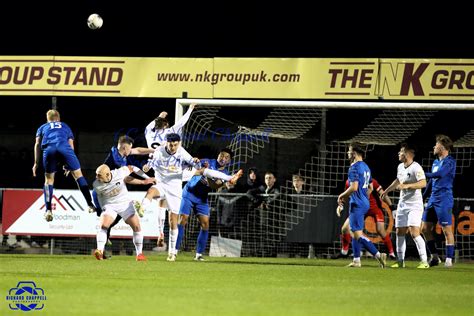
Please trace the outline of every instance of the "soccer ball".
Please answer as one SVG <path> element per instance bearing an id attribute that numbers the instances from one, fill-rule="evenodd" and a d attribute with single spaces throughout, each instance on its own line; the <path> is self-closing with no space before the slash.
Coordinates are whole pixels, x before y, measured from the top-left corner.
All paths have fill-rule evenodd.
<path id="1" fill-rule="evenodd" d="M 94 13 L 89 16 L 87 20 L 87 24 L 90 29 L 97 29 L 101 28 L 103 24 L 103 20 L 99 15 Z"/>

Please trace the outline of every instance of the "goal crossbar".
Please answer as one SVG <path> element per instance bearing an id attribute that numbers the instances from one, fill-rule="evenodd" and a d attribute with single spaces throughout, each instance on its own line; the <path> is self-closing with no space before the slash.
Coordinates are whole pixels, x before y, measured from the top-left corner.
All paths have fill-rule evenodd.
<path id="1" fill-rule="evenodd" d="M 474 110 L 474 104 L 470 103 L 430 103 L 394 102 L 360 101 L 311 101 L 295 100 L 291 101 L 283 100 L 249 100 L 227 99 L 176 99 L 176 105 L 186 106 L 195 103 L 199 105 L 212 106 L 219 106 L 223 107 L 228 106 L 255 107 L 305 107 L 328 108 L 341 108 L 364 109 L 396 109 L 401 110 L 405 109 L 414 110 Z"/>

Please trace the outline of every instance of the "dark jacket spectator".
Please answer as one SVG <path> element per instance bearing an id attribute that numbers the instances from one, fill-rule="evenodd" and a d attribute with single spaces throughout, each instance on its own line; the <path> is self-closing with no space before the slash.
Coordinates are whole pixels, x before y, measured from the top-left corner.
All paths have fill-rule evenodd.
<path id="1" fill-rule="evenodd" d="M 248 169 L 248 173 L 243 186 L 243 192 L 248 192 L 246 191 L 256 189 L 262 185 L 263 185 L 263 183 L 258 173 L 258 172 L 257 168 L 253 167 L 252 167 Z"/>
<path id="2" fill-rule="evenodd" d="M 268 170 L 265 174 L 265 185 L 261 185 L 257 188 L 253 189 L 247 191 L 247 197 L 254 203 L 254 207 L 266 208 L 272 205 L 277 198 L 280 193 L 280 191 L 276 185 L 276 179 L 273 173 Z M 267 194 L 271 196 L 259 196 L 262 194 Z"/>

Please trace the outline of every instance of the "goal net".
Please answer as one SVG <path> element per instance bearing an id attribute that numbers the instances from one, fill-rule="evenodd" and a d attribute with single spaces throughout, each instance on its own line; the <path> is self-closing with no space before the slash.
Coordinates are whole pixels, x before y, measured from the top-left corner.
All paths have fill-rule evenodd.
<path id="1" fill-rule="evenodd" d="M 428 171 L 434 159 L 432 150 L 436 134 L 445 134 L 451 137 L 456 144 L 452 154 L 457 161 L 455 188 L 456 203 L 453 212 L 458 254 L 460 258 L 472 258 L 474 243 L 472 236 L 473 215 L 471 211 L 474 196 L 469 188 L 468 179 L 473 176 L 474 131 L 471 123 L 474 116 L 474 105 L 462 103 L 324 102 L 312 101 L 226 100 L 205 100 L 179 99 L 176 108 L 178 117 L 190 103 L 197 103 L 196 107 L 184 130 L 183 145 L 189 152 L 201 158 L 210 153 L 217 155 L 220 148 L 227 147 L 234 152 L 230 172 L 243 168 L 246 175 L 236 187 L 226 189 L 211 195 L 211 235 L 242 241 L 242 256 L 291 256 L 302 257 L 333 254 L 340 250 L 339 233 L 347 213 L 341 219 L 335 216 L 336 198 L 343 190 L 349 164 L 346 153 L 348 144 L 354 140 L 366 144 L 366 159 L 374 176 L 384 188 L 396 178 L 398 144 L 408 142 L 417 146 L 416 160 Z M 264 190 L 256 194 L 255 185 L 247 181 L 248 170 L 257 170 L 257 178 L 264 189 L 266 173 L 275 175 L 277 192 L 268 193 Z M 184 249 L 194 249 L 199 228 L 194 218 L 189 224 L 184 242 Z M 366 221 L 366 232 L 382 251 L 386 250 L 375 232 L 375 225 L 369 217 Z M 393 221 L 390 211 L 386 211 L 386 229 L 393 232 Z M 295 188 L 299 178 L 303 183 L 303 189 L 300 193 Z M 416 255 L 416 247 L 409 247 L 408 255 Z M 391 196 L 395 204 L 398 200 L 398 191 Z M 442 236 L 438 236 L 439 247 L 444 247 Z"/>

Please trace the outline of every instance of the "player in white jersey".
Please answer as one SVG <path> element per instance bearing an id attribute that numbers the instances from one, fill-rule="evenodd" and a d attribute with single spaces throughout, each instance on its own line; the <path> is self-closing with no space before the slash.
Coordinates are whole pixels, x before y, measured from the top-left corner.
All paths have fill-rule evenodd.
<path id="1" fill-rule="evenodd" d="M 143 212 L 151 202 L 153 198 L 159 197 L 165 200 L 168 206 L 169 212 L 169 217 L 170 231 L 168 252 L 170 260 L 175 254 L 175 247 L 178 234 L 177 224 L 182 192 L 182 179 L 183 169 L 190 167 L 195 166 L 199 163 L 199 159 L 192 157 L 185 149 L 181 147 L 180 136 L 174 133 L 166 134 L 166 145 L 157 147 L 148 163 L 143 169 L 146 173 L 152 167 L 155 173 L 155 177 L 159 183 L 149 188 L 145 197 L 142 202 L 142 206 L 139 211 L 139 214 Z"/>
<path id="2" fill-rule="evenodd" d="M 181 147 L 181 137 L 177 134 L 172 133 L 166 135 L 166 145 L 158 147 L 149 161 L 143 168 L 146 173 L 151 168 L 153 168 L 158 183 L 149 188 L 138 212 L 140 216 L 143 216 L 144 211 L 151 202 L 153 198 L 159 197 L 166 200 L 169 210 L 169 219 L 170 231 L 168 253 L 168 261 L 175 261 L 176 257 L 176 242 L 178 234 L 178 217 L 182 194 L 182 185 L 183 169 L 191 167 L 195 168 L 195 174 L 230 182 L 235 184 L 238 178 L 242 175 L 242 170 L 232 176 L 228 175 L 221 172 L 200 167 L 199 158 L 193 158 L 185 149 Z"/>
<path id="3" fill-rule="evenodd" d="M 423 210 L 423 201 L 421 189 L 426 186 L 426 178 L 423 169 L 418 163 L 413 160 L 415 155 L 415 150 L 407 144 L 402 144 L 398 156 L 400 163 L 397 170 L 397 177 L 387 189 L 382 194 L 382 198 L 395 189 L 400 190 L 400 197 L 396 213 L 396 237 L 397 263 L 391 266 L 394 268 L 401 268 L 405 266 L 404 261 L 406 247 L 405 234 L 409 231 L 417 247 L 421 262 L 416 268 L 429 268 L 426 251 L 425 242 L 423 238 L 420 234 L 420 229 Z"/>
<path id="4" fill-rule="evenodd" d="M 114 221 L 119 214 L 123 219 L 133 230 L 133 241 L 136 251 L 136 261 L 146 261 L 146 257 L 142 254 L 143 240 L 139 219 L 135 212 L 135 207 L 134 203 L 129 196 L 125 181 L 133 171 L 133 166 L 127 166 L 117 169 L 111 170 L 107 165 L 103 164 L 96 169 L 96 179 L 93 184 L 93 187 L 103 211 L 100 220 L 100 227 L 97 234 L 97 248 L 95 252 L 95 257 L 99 260 L 103 260 L 103 253 L 107 237 L 107 229 Z M 144 184 L 154 183 L 154 177 L 143 180 Z"/>
<path id="5" fill-rule="evenodd" d="M 145 129 L 145 137 L 149 148 L 155 149 L 161 145 L 164 145 L 166 142 L 166 135 L 172 133 L 182 136 L 183 128 L 189 119 L 194 108 L 195 108 L 195 104 L 191 104 L 188 110 L 173 126 L 169 127 L 169 123 L 167 119 L 167 112 L 161 112 L 159 116 L 148 124 Z"/>
<path id="6" fill-rule="evenodd" d="M 149 148 L 156 149 L 158 146 L 166 144 L 165 136 L 170 133 L 175 133 L 182 136 L 183 128 L 189 119 L 196 104 L 191 104 L 187 112 L 171 127 L 169 127 L 169 123 L 167 119 L 167 112 L 161 112 L 159 116 L 148 124 L 145 129 L 145 137 Z M 164 241 L 164 226 L 166 215 L 166 209 L 167 207 L 165 199 L 160 199 L 158 209 L 158 234 L 157 247 L 152 249 L 158 251 L 167 249 Z M 187 169 L 183 171 L 186 175 L 186 177 L 191 178 L 192 174 L 187 176 L 187 173 L 193 173 Z"/>

